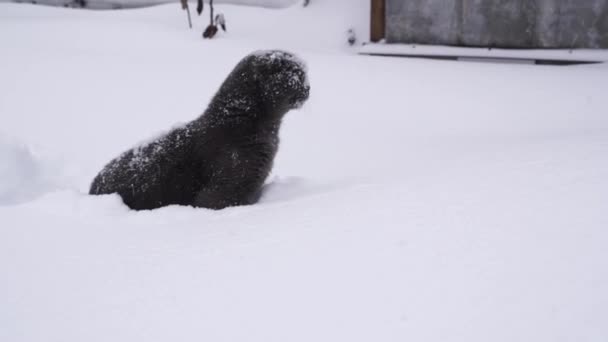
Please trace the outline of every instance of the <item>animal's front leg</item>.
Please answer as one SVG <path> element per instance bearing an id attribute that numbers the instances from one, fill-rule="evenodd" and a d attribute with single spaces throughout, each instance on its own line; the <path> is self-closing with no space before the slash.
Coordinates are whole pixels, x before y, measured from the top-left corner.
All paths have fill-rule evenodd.
<path id="1" fill-rule="evenodd" d="M 214 209 L 222 209 L 227 207 L 252 204 L 257 202 L 259 200 L 261 193 L 261 189 L 253 190 L 239 184 L 231 185 L 205 187 L 199 191 L 194 200 L 193 206 Z"/>
<path id="2" fill-rule="evenodd" d="M 262 163 L 258 158 L 244 159 L 242 154 L 235 152 L 226 153 L 220 158 L 216 159 L 209 178 L 201 187 L 195 197 L 193 205 L 197 207 L 202 207 L 216 209 L 220 209 L 231 206 L 246 205 L 256 203 L 259 199 L 261 195 L 261 189 L 269 169 L 266 162 Z"/>

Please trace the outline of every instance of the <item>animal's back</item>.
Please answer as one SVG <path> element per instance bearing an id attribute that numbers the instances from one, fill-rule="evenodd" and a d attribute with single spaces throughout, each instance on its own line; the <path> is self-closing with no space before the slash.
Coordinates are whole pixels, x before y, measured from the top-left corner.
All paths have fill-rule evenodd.
<path id="1" fill-rule="evenodd" d="M 201 181 L 199 178 L 201 165 L 195 165 L 197 160 L 188 156 L 192 153 L 192 145 L 190 128 L 186 127 L 173 130 L 167 134 L 147 144 L 129 150 L 110 162 L 95 178 L 91 186 L 90 193 L 96 195 L 118 193 L 126 205 L 133 209 L 152 209 L 173 204 L 190 204 L 195 195 L 194 190 Z"/>
<path id="2" fill-rule="evenodd" d="M 254 129 L 243 124 L 239 129 L 232 129 L 227 134 L 224 128 L 218 129 L 210 128 L 207 121 L 201 118 L 184 128 L 177 129 L 145 145 L 131 149 L 110 162 L 95 178 L 90 189 L 90 194 L 107 194 L 118 193 L 126 205 L 133 209 L 140 210 L 153 209 L 169 205 L 187 205 L 217 209 L 233 206 L 255 203 L 259 198 L 262 186 L 272 168 L 274 158 L 278 149 L 278 129 Z"/>

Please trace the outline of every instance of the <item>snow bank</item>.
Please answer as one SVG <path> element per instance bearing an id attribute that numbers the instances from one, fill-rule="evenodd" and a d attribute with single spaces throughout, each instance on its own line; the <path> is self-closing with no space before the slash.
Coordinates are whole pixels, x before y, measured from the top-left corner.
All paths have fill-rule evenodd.
<path id="1" fill-rule="evenodd" d="M 54 186 L 48 178 L 44 163 L 34 156 L 28 147 L 21 143 L 12 140 L 0 135 L 0 205 L 16 204 L 30 200 L 46 192 Z"/>
<path id="2" fill-rule="evenodd" d="M 87 0 L 86 8 L 97 9 L 107 9 L 130 8 L 134 8 L 151 6 L 169 3 L 177 3 L 179 0 Z M 282 8 L 290 6 L 302 1 L 303 0 L 215 0 L 214 4 L 231 4 L 253 6 L 271 8 Z M 4 0 L 0 0 L 0 2 L 34 3 L 52 6 L 74 6 L 74 0 Z M 194 5 L 196 1 L 189 1 Z M 206 5 L 208 0 L 205 0 Z"/>

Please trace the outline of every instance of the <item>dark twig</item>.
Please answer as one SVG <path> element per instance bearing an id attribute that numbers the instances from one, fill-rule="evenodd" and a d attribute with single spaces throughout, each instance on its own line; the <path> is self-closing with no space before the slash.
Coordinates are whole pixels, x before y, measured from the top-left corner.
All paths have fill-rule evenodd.
<path id="1" fill-rule="evenodd" d="M 181 0 L 182 9 L 187 11 L 188 20 L 190 29 L 192 29 L 192 25 L 191 16 L 187 0 Z"/>
<path id="2" fill-rule="evenodd" d="M 210 25 L 211 25 L 215 24 L 213 22 L 214 17 L 213 15 L 214 11 L 213 4 L 213 0 L 209 0 L 210 10 Z"/>

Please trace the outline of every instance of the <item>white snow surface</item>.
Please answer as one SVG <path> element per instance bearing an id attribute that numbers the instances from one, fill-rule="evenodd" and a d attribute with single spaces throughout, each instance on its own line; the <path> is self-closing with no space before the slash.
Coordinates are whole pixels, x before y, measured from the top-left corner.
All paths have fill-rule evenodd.
<path id="1" fill-rule="evenodd" d="M 21 143 L 7 137 L 0 135 L 0 205 L 16 204 L 30 200 L 54 188 L 55 181 L 50 178 L 54 171 L 51 165 L 47 165 L 44 161 L 38 159 L 27 146 Z"/>
<path id="2" fill-rule="evenodd" d="M 466 341 L 606 341 L 608 337 L 608 115 L 606 103 L 608 68 L 605 64 L 568 67 L 473 63 L 359 56 L 346 44 L 346 33 L 352 26 L 362 38 L 367 31 L 368 0 L 313 0 L 307 9 L 298 5 L 282 10 L 217 5 L 228 21 L 228 31 L 209 41 L 200 39 L 207 18 L 195 18 L 196 30 L 188 30 L 185 13 L 173 4 L 137 10 L 98 12 L 28 5 L 0 4 L 0 153 L 2 202 L 0 206 L 0 341 Z M 293 51 L 309 65 L 311 100 L 300 110 L 289 113 L 282 128 L 280 152 L 261 203 L 218 211 L 175 206 L 140 213 L 128 210 L 117 196 L 87 196 L 89 183 L 104 164 L 139 141 L 199 115 L 230 70 L 245 54 L 270 47 Z"/>
<path id="3" fill-rule="evenodd" d="M 178 4 L 180 0 L 86 0 L 86 8 L 91 9 L 108 9 L 129 8 L 133 8 L 151 6 L 162 4 L 171 3 Z M 284 8 L 298 3 L 303 4 L 303 0 L 215 0 L 213 4 L 220 4 L 225 3 L 250 6 L 256 6 L 270 8 Z M 33 3 L 54 6 L 74 6 L 75 0 L 0 0 L 0 2 Z M 196 2 L 192 0 L 190 3 L 191 8 L 196 8 Z M 207 8 L 208 0 L 204 1 L 205 8 Z"/>

